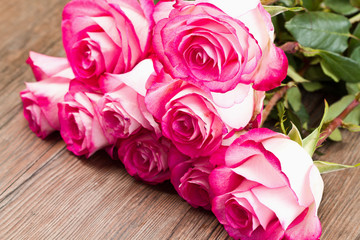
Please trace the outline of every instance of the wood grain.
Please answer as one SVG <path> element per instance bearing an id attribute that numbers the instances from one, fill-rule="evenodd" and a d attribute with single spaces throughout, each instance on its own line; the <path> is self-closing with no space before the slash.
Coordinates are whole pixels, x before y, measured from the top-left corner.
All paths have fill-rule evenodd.
<path id="1" fill-rule="evenodd" d="M 204 210 L 192 208 L 178 196 L 169 183 L 156 186 L 150 186 L 137 181 L 128 175 L 122 166 L 109 159 L 104 152 L 99 152 L 89 159 L 78 158 L 68 151 L 58 134 L 54 134 L 45 141 L 38 139 L 30 130 L 22 114 L 22 109 L 19 93 L 24 87 L 24 81 L 34 81 L 31 72 L 25 62 L 29 50 L 55 56 L 65 56 L 62 47 L 60 25 L 62 9 L 67 0 L 16 0 L 8 1 L 2 0 L 0 6 L 0 91 L 0 239 L 230 239 L 226 232 L 211 213 Z M 360 169 L 352 169 L 324 175 L 325 191 L 319 214 L 323 228 L 322 239 L 360 239 Z M 343 143 L 329 144 L 322 148 L 323 155 L 318 158 L 321 160 L 339 162 L 347 164 L 353 164 L 360 161 L 360 134 L 345 132 Z"/>

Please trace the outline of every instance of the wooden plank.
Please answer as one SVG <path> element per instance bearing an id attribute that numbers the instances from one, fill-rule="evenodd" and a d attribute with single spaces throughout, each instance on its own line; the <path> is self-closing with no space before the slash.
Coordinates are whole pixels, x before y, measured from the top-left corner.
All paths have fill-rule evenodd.
<path id="1" fill-rule="evenodd" d="M 2 199 L 0 207 L 0 232 L 5 239 L 16 239 L 24 237 L 28 239 L 47 239 L 51 238 L 66 239 L 70 238 L 79 239 L 89 238 L 94 239 L 106 238 L 125 239 L 159 239 L 171 237 L 188 239 L 195 237 L 199 239 L 207 239 L 219 225 L 211 213 L 201 210 L 192 208 L 178 197 L 169 183 L 158 186 L 149 186 L 135 180 L 126 173 L 125 169 L 108 159 L 104 153 L 100 153 L 88 160 L 78 158 L 65 151 L 50 158 L 46 165 L 40 168 L 9 194 Z"/>
<path id="2" fill-rule="evenodd" d="M 16 186 L 17 179 L 21 179 L 32 171 L 31 169 L 41 163 L 37 160 L 48 151 L 52 151 L 56 152 L 59 136 L 52 136 L 48 141 L 49 145 L 36 138 L 36 136 L 28 131 L 27 123 L 22 114 L 22 105 L 19 96 L 19 92 L 25 88 L 24 81 L 34 81 L 31 71 L 25 62 L 28 56 L 28 52 L 32 50 L 51 55 L 64 56 L 64 51 L 62 47 L 60 26 L 62 8 L 68 1 L 50 0 L 46 2 L 39 0 L 33 0 L 30 5 L 27 1 L 6 1 L 0 5 L 0 21 L 7 24 L 0 24 L 0 103 L 0 150 L 1 154 L 0 171 L 0 193 L 4 194 Z"/>
<path id="3" fill-rule="evenodd" d="M 42 165 L 28 177 L 21 180 L 21 184 L 6 195 L 1 195 L 0 216 L 0 235 L 7 239 L 25 237 L 29 239 L 70 238 L 82 239 L 87 238 L 93 239 L 104 238 L 127 239 L 166 239 L 170 237 L 174 239 L 210 239 L 222 239 L 227 235 L 212 214 L 206 211 L 192 208 L 178 197 L 176 193 L 168 183 L 158 186 L 149 186 L 135 180 L 127 174 L 123 167 L 117 165 L 106 157 L 106 153 L 100 153 L 88 160 L 80 159 L 66 151 L 60 151 L 57 155 L 45 156 L 42 161 L 47 163 Z M 325 175 L 326 189 L 321 207 L 319 212 L 323 225 L 324 234 L 322 239 L 355 239 L 359 236 L 360 230 L 356 224 L 360 219 L 358 208 L 359 193 L 359 169 Z M 354 162 L 352 151 L 348 151 L 348 156 L 338 149 L 343 147 L 347 150 L 359 145 L 350 144 L 359 138 L 349 137 L 346 133 L 343 146 L 333 145 L 322 158 L 328 158 L 327 154 L 342 155 L 348 164 Z"/>
<path id="4" fill-rule="evenodd" d="M 34 81 L 30 70 L 25 63 L 29 49 L 55 56 L 65 56 L 62 48 L 60 27 L 61 11 L 67 0 L 32 0 L 30 5 L 29 0 L 13 0 L 0 3 L 0 21 L 5 23 L 0 25 L 0 194 L 0 239 L 180 239 L 230 239 L 226 232 L 211 213 L 204 210 L 192 208 L 178 196 L 169 183 L 162 184 L 158 186 L 150 186 L 137 181 L 127 174 L 123 166 L 109 159 L 104 152 L 96 154 L 88 160 L 76 157 L 67 151 L 58 134 L 53 135 L 45 141 L 38 139 L 29 129 L 26 121 L 22 116 L 21 102 L 18 93 L 24 88 L 23 81 Z M 323 228 L 323 239 L 360 239 L 360 213 L 359 209 L 360 195 L 360 168 L 324 175 L 325 191 L 319 213 Z M 359 162 L 360 134 L 346 132 L 342 143 L 328 144 L 320 150 L 325 154 L 320 156 L 320 160 L 352 164 Z"/>
<path id="5" fill-rule="evenodd" d="M 30 5 L 27 1 L 21 0 L 15 0 L 13 1 L 7 1 L 3 4 L 0 4 L 0 21 L 6 24 L 0 24 L 0 71 L 1 75 L 0 84 L 0 102 L 5 104 L 0 104 L 0 127 L 17 113 L 21 106 L 19 96 L 19 92 L 25 88 L 24 82 L 34 81 L 31 71 L 25 62 L 28 57 L 28 52 L 31 50 L 50 55 L 59 56 L 65 56 L 61 39 L 61 14 L 63 6 L 66 4 L 67 0 L 47 0 L 45 5 L 43 0 L 32 0 Z"/>
<path id="6" fill-rule="evenodd" d="M 64 143 L 60 141 L 59 135 L 53 135 L 48 138 L 47 141 L 43 141 L 35 136 L 29 129 L 26 121 L 19 111 L 15 118 L 9 121 L 7 125 L 0 129 L 0 151 L 1 155 L 0 168 L 0 195 L 5 194 L 13 188 L 20 179 L 22 179 L 36 170 L 47 161 L 46 159 L 57 153 L 60 149 L 64 148 Z"/>
<path id="7" fill-rule="evenodd" d="M 325 174 L 323 176 L 325 187 L 323 198 L 319 211 L 320 220 L 322 221 L 323 229 L 323 239 L 360 239 L 360 169 L 356 168 Z M 344 138 L 342 142 L 329 144 L 321 149 L 320 150 L 323 154 L 318 160 L 334 162 L 353 165 L 360 162 L 359 151 L 360 153 L 360 137 L 358 133 L 354 133 L 344 132 L 343 136 Z"/>

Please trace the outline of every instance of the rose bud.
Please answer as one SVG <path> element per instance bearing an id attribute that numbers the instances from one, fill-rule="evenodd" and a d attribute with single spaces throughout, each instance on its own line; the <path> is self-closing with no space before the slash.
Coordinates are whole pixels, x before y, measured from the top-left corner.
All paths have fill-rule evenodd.
<path id="1" fill-rule="evenodd" d="M 75 78 L 68 61 L 67 58 L 54 57 L 45 55 L 31 51 L 30 50 L 29 57 L 25 63 L 29 64 L 37 81 L 54 77 L 61 77 L 71 79 Z"/>

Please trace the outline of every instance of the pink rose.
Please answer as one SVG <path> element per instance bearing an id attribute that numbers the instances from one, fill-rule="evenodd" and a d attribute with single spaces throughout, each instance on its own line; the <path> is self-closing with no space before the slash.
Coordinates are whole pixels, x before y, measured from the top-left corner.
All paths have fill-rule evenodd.
<path id="1" fill-rule="evenodd" d="M 174 148 L 170 150 L 169 159 L 169 166 L 171 174 L 171 182 L 178 193 L 178 194 L 192 206 L 196 208 L 199 207 L 209 210 L 211 209 L 211 202 L 209 180 L 209 176 L 214 167 L 209 161 L 209 157 L 190 158 L 180 153 Z"/>
<path id="2" fill-rule="evenodd" d="M 217 113 L 215 108 L 207 98 L 202 95 L 207 95 L 201 91 L 203 90 L 179 80 L 152 85 L 146 97 L 145 102 L 149 110 L 161 123 L 163 135 L 171 140 L 176 147 L 183 153 L 193 157 L 210 155 L 213 152 L 220 146 L 223 134 L 226 130 L 224 125 L 220 117 Z"/>
<path id="3" fill-rule="evenodd" d="M 129 136 L 137 131 L 141 128 L 145 128 L 151 130 L 155 130 L 160 133 L 158 125 L 145 107 L 144 97 L 146 92 L 145 86 L 148 79 L 154 71 L 153 62 L 149 59 L 142 61 L 129 72 L 122 74 L 104 74 L 100 81 L 102 91 L 105 92 L 104 96 L 98 102 L 99 115 L 100 123 L 107 138 L 111 144 L 116 142 L 117 139 L 129 137 Z"/>
<path id="4" fill-rule="evenodd" d="M 171 145 L 170 141 L 162 137 L 158 138 L 153 132 L 143 129 L 143 130 L 134 135 L 122 140 L 117 143 L 118 153 L 118 157 L 123 163 L 128 173 L 135 178 L 151 184 L 157 184 L 168 180 L 170 176 L 170 172 L 168 166 L 168 153 Z"/>
<path id="5" fill-rule="evenodd" d="M 71 83 L 69 92 L 65 96 L 64 101 L 58 104 L 59 111 L 60 131 L 62 137 L 67 145 L 67 148 L 76 155 L 84 155 L 88 158 L 89 157 L 98 150 L 104 148 L 109 144 L 101 128 L 96 110 L 96 106 L 98 101 L 102 95 L 89 91 L 80 81 L 73 80 Z"/>
<path id="6" fill-rule="evenodd" d="M 53 77 L 38 82 L 34 82 L 26 83 L 26 89 L 19 93 L 23 103 L 23 109 L 24 115 L 29 124 L 30 129 L 39 137 L 43 139 L 51 133 L 57 130 L 60 130 L 60 126 L 58 118 L 58 109 L 57 104 L 64 101 L 64 95 L 68 92 L 70 79 L 59 77 Z"/>
<path id="7" fill-rule="evenodd" d="M 128 0 L 124 1 L 114 0 L 73 0 L 66 5 L 63 12 L 62 30 L 64 47 L 71 66 L 77 78 L 94 87 L 98 87 L 97 79 L 103 72 L 116 73 L 123 73 L 130 70 L 142 59 L 147 55 L 150 46 L 153 21 L 152 16 L 154 5 L 151 0 Z"/>
<path id="8" fill-rule="evenodd" d="M 212 210 L 220 222 L 231 236 L 238 239 L 318 239 L 321 234 L 321 226 L 317 214 L 323 191 L 323 182 L 319 172 L 308 153 L 299 145 L 284 135 L 260 128 L 252 130 L 241 136 L 223 152 L 218 154 L 211 160 L 213 164 L 219 165 L 210 175 L 209 179 L 212 192 L 215 196 L 212 201 Z"/>
<path id="9" fill-rule="evenodd" d="M 153 80 L 145 98 L 145 102 L 148 109 L 161 124 L 163 135 L 171 140 L 180 152 L 192 157 L 205 156 L 211 155 L 221 145 L 223 138 L 232 135 L 234 130 L 238 131 L 246 127 L 250 122 L 254 120 L 259 113 L 259 104 L 262 108 L 262 103 L 263 97 L 259 97 L 259 93 L 253 90 L 250 85 L 239 84 L 236 88 L 226 93 L 215 93 L 209 92 L 181 80 L 172 79 L 168 74 L 160 73 Z"/>
<path id="10" fill-rule="evenodd" d="M 277 87 L 286 76 L 288 63 L 284 52 L 273 44 L 273 28 L 269 14 L 263 8 L 259 0 L 244 1 L 234 7 L 233 1 L 214 0 L 210 1 L 177 1 L 173 8 L 168 2 L 162 2 L 156 6 L 154 18 L 157 22 L 154 32 L 153 47 L 166 72 L 175 78 L 180 78 L 215 92 L 226 92 L 236 87 L 238 83 L 253 84 L 254 89 L 265 91 Z M 166 18 L 167 12 L 171 12 Z"/>
<path id="11" fill-rule="evenodd" d="M 26 62 L 29 64 L 37 81 L 54 77 L 61 77 L 70 79 L 74 79 L 74 75 L 70 67 L 68 60 L 65 58 L 47 56 L 36 52 L 30 51 L 29 56 Z"/>

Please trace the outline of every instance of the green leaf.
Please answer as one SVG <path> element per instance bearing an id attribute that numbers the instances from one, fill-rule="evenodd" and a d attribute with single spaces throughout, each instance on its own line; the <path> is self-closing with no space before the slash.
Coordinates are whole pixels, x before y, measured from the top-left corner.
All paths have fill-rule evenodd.
<path id="1" fill-rule="evenodd" d="M 344 111 L 349 104 L 355 99 L 355 96 L 353 95 L 349 95 L 345 96 L 341 99 L 333 104 L 329 107 L 329 111 L 325 119 L 324 120 L 325 123 L 327 123 L 331 121 L 337 117 L 340 113 Z"/>
<path id="2" fill-rule="evenodd" d="M 359 10 L 358 9 L 351 5 L 349 0 L 326 0 L 324 1 L 325 5 L 335 12 L 339 13 L 343 15 L 350 15 L 355 13 Z"/>
<path id="3" fill-rule="evenodd" d="M 288 89 L 286 95 L 287 93 L 287 99 L 289 103 L 295 112 L 299 111 L 301 107 L 301 94 L 300 90 L 296 87 L 295 87 Z"/>
<path id="4" fill-rule="evenodd" d="M 309 48 L 307 47 L 301 46 L 301 48 L 303 51 L 304 56 L 310 58 L 310 57 L 314 57 L 318 56 L 321 50 Z M 314 64 L 318 63 L 319 62 L 318 59 L 315 59 L 315 63 Z"/>
<path id="5" fill-rule="evenodd" d="M 326 82 L 331 81 L 333 80 L 326 75 L 325 75 L 320 65 L 321 64 L 316 64 L 315 66 L 312 66 L 305 72 L 304 77 L 313 83 L 314 82 Z M 314 59 L 318 59 L 318 63 L 319 63 L 320 63 L 321 59 L 322 58 L 318 57 Z"/>
<path id="6" fill-rule="evenodd" d="M 358 106 L 352 110 L 343 121 L 343 124 L 347 124 L 360 125 L 360 106 Z M 355 130 L 350 130 L 353 131 Z"/>
<path id="7" fill-rule="evenodd" d="M 347 123 L 342 123 L 342 127 L 352 132 L 360 132 L 360 126 L 355 124 Z"/>
<path id="8" fill-rule="evenodd" d="M 321 1 L 322 0 L 303 0 L 302 3 L 303 1 L 303 6 L 307 9 L 311 11 L 314 11 L 318 9 L 320 5 Z"/>
<path id="9" fill-rule="evenodd" d="M 354 82 L 352 83 L 360 82 L 360 63 L 350 58 L 342 56 L 338 54 L 326 51 L 321 50 L 318 55 L 322 58 L 321 62 L 321 66 L 325 74 L 333 78 L 335 81 L 341 79 L 347 82 Z"/>
<path id="10" fill-rule="evenodd" d="M 350 168 L 354 168 L 360 166 L 360 163 L 359 163 L 355 165 L 346 165 L 335 163 L 328 162 L 322 161 L 314 161 L 315 166 L 319 169 L 320 173 L 327 173 L 336 171 Z"/>
<path id="11" fill-rule="evenodd" d="M 360 83 L 346 83 L 346 88 L 350 96 L 351 95 L 356 95 L 359 91 L 360 93 Z"/>
<path id="12" fill-rule="evenodd" d="M 321 64 L 321 67 L 324 73 L 334 81 L 336 82 L 340 82 L 340 80 L 338 76 L 332 72 L 331 66 L 325 64 Z"/>
<path id="13" fill-rule="evenodd" d="M 304 117 L 301 117 L 301 113 L 299 112 L 295 113 L 291 108 L 287 108 L 289 109 L 286 109 L 286 120 L 285 125 L 287 130 L 288 129 L 291 127 L 291 123 L 293 123 L 298 129 L 302 129 L 303 123 L 302 125 L 302 121 L 308 121 L 309 120 Z M 305 123 L 306 126 L 306 122 Z"/>
<path id="14" fill-rule="evenodd" d="M 289 65 L 288 68 L 287 75 L 295 81 L 295 82 L 300 83 L 309 82 L 308 80 L 304 78 L 296 72 L 294 68 L 293 67 Z"/>
<path id="15" fill-rule="evenodd" d="M 308 57 L 313 57 L 320 56 L 321 58 L 320 62 L 323 72 L 337 82 L 341 79 L 347 82 L 360 82 L 360 63 L 350 58 L 343 56 L 339 54 L 323 50 L 307 48 L 302 46 L 303 54 Z M 306 77 L 309 78 L 309 76 Z"/>
<path id="16" fill-rule="evenodd" d="M 290 138 L 292 140 L 296 142 L 301 146 L 303 145 L 302 138 L 300 133 L 296 126 L 292 123 L 290 124 L 292 124 L 292 128 L 288 134 L 288 135 Z"/>
<path id="17" fill-rule="evenodd" d="M 340 130 L 338 129 L 340 128 L 336 128 L 329 136 L 329 139 L 333 141 L 338 142 L 342 141 L 342 135 Z"/>
<path id="18" fill-rule="evenodd" d="M 299 118 L 301 120 L 302 126 L 305 130 L 306 129 L 308 128 L 308 125 L 310 117 L 304 105 L 302 104 L 301 103 L 301 107 L 300 109 L 296 114 Z"/>
<path id="19" fill-rule="evenodd" d="M 354 60 L 359 63 L 360 63 L 360 46 L 356 48 L 352 51 L 352 52 L 350 56 L 350 58 Z"/>
<path id="20" fill-rule="evenodd" d="M 280 6 L 263 6 L 266 11 L 273 17 L 281 13 L 288 11 L 296 12 L 304 10 L 304 8 L 300 7 L 289 7 L 291 8 Z"/>
<path id="21" fill-rule="evenodd" d="M 317 82 L 310 82 L 308 83 L 302 83 L 302 85 L 306 91 L 311 92 L 313 92 L 319 90 L 323 88 L 323 85 L 321 83 Z"/>
<path id="22" fill-rule="evenodd" d="M 348 95 L 343 97 L 338 101 L 332 104 L 329 108 L 329 112 L 326 117 L 325 122 L 325 123 L 329 123 L 345 110 L 350 103 L 355 99 L 355 95 Z M 360 125 L 360 105 L 356 107 L 344 118 L 342 123 L 344 128 L 348 128 L 351 131 L 356 131 L 357 125 Z"/>
<path id="23" fill-rule="evenodd" d="M 324 121 L 328 112 L 329 106 L 328 108 L 328 103 L 325 101 L 324 115 L 318 127 L 310 134 L 304 139 L 303 140 L 303 147 L 309 154 L 311 156 L 313 155 L 316 149 L 317 143 L 319 142 L 320 138 L 321 130 L 324 123 Z"/>
<path id="24" fill-rule="evenodd" d="M 348 52 L 351 54 L 354 49 L 360 46 L 360 23 L 358 23 L 355 29 L 352 34 L 354 36 L 358 38 L 359 39 L 351 38 L 349 45 L 349 49 Z"/>
<path id="25" fill-rule="evenodd" d="M 351 26 L 350 22 L 346 17 L 336 14 L 324 12 L 306 12 L 298 15 L 294 17 L 289 21 L 285 25 L 286 28 L 302 46 L 309 47 L 315 49 L 320 49 L 329 51 L 334 52 L 341 53 L 347 49 L 348 45 L 348 41 L 350 34 L 349 30 Z"/>

